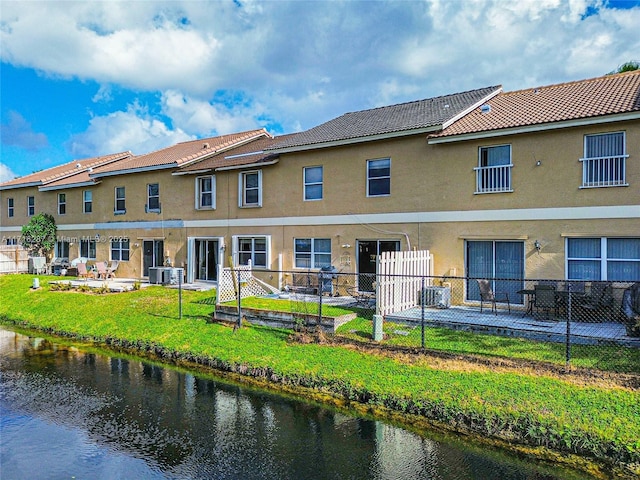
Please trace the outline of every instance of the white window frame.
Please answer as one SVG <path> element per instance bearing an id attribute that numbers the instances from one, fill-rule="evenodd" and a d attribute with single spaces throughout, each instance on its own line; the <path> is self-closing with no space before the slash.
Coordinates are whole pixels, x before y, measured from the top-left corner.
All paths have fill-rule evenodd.
<path id="1" fill-rule="evenodd" d="M 124 186 L 114 187 L 114 214 L 119 215 L 126 214 L 126 189 Z M 121 198 L 118 195 L 118 190 L 121 189 L 123 194 Z M 118 208 L 118 202 L 122 202 L 122 208 Z"/>
<path id="2" fill-rule="evenodd" d="M 476 175 L 476 189 L 475 194 L 496 193 L 506 193 L 513 192 L 511 171 L 513 167 L 512 154 L 512 148 L 510 144 L 504 144 L 500 145 L 482 146 L 478 148 L 478 166 L 474 168 Z M 492 149 L 501 148 L 508 147 L 509 156 L 509 160 L 507 164 L 495 165 L 483 165 L 483 152 L 488 152 Z"/>
<path id="3" fill-rule="evenodd" d="M 54 257 L 68 261 L 69 257 L 70 247 L 70 242 L 66 240 L 57 240 L 55 244 L 54 251 Z M 66 249 L 66 255 L 64 254 Z"/>
<path id="4" fill-rule="evenodd" d="M 623 131 L 616 131 L 585 135 L 583 141 L 583 149 L 584 157 L 579 159 L 582 164 L 582 182 L 581 189 L 590 188 L 597 188 L 623 186 L 629 186 L 626 180 L 626 160 L 629 156 L 626 149 L 626 133 Z M 622 153 L 617 155 L 613 155 L 601 157 L 592 157 L 588 156 L 587 147 L 589 138 L 612 136 L 615 135 L 622 135 Z"/>
<path id="5" fill-rule="evenodd" d="M 14 198 L 10 197 L 12 198 L 7 198 L 7 214 L 8 218 L 14 217 L 15 211 Z"/>
<path id="6" fill-rule="evenodd" d="M 84 190 L 82 194 L 83 196 L 83 213 L 84 213 L 88 214 L 93 212 L 93 197 L 92 190 Z M 89 197 L 87 200 L 87 196 Z"/>
<path id="7" fill-rule="evenodd" d="M 235 265 L 240 265 L 240 241 L 250 239 L 252 243 L 251 261 L 254 268 L 261 269 L 269 268 L 271 264 L 271 235 L 237 235 L 232 237 L 232 252 Z M 255 263 L 256 253 L 261 253 L 263 252 L 258 252 L 253 248 L 256 240 L 264 240 L 266 250 L 265 261 L 264 265 Z"/>
<path id="8" fill-rule="evenodd" d="M 318 201 L 323 199 L 324 193 L 324 172 L 323 166 L 311 166 L 303 168 L 303 201 Z M 321 177 L 320 181 L 307 181 L 307 171 L 317 170 L 320 169 Z M 312 197 L 309 191 L 312 187 L 320 187 L 320 192 L 319 197 Z"/>
<path id="9" fill-rule="evenodd" d="M 640 263 L 640 258 L 608 258 L 608 241 L 612 239 L 626 238 L 624 237 L 600 237 L 594 236 L 592 237 L 567 237 L 565 240 L 565 275 L 567 280 L 605 281 L 619 281 L 616 279 L 609 279 L 608 270 L 608 264 L 618 262 L 636 262 Z M 573 240 L 579 239 L 599 240 L 599 257 L 569 257 L 569 243 Z M 572 261 L 581 261 L 596 262 L 600 264 L 599 267 L 600 279 L 590 278 L 572 278 L 569 274 L 570 270 L 569 265 Z M 640 237 L 625 237 L 632 239 L 640 239 Z M 627 280 L 619 280 L 625 282 Z"/>
<path id="10" fill-rule="evenodd" d="M 157 182 L 147 184 L 147 201 L 145 211 L 148 213 L 161 213 L 160 192 L 160 186 L 158 182 Z M 158 207 L 156 208 L 151 208 L 150 204 L 152 199 L 156 199 L 157 197 L 157 201 Z M 152 186 L 157 186 L 157 195 L 151 195 L 151 190 L 150 192 Z"/>
<path id="11" fill-rule="evenodd" d="M 27 216 L 34 216 L 35 214 L 35 196 L 27 196 Z"/>
<path id="12" fill-rule="evenodd" d="M 86 258 L 90 260 L 95 260 L 97 257 L 97 241 L 93 239 L 81 239 L 79 247 L 80 257 Z M 87 255 L 83 255 L 83 250 L 86 250 Z"/>
<path id="13" fill-rule="evenodd" d="M 195 208 L 198 210 L 212 210 L 216 208 L 216 176 L 214 175 L 196 176 L 195 183 Z M 202 181 L 208 179 L 209 179 L 211 183 L 211 191 L 206 191 L 202 189 Z M 203 196 L 206 194 L 211 195 L 211 205 L 203 205 Z"/>
<path id="14" fill-rule="evenodd" d="M 262 170 L 251 170 L 253 171 L 240 172 L 238 185 L 239 189 L 238 196 L 239 194 L 239 204 L 238 204 L 240 208 L 245 208 L 262 207 Z M 257 175 L 258 185 L 255 187 L 251 187 L 251 190 L 257 190 L 257 202 L 251 203 L 245 202 L 246 194 L 248 189 L 246 185 L 246 180 L 249 175 Z"/>
<path id="15" fill-rule="evenodd" d="M 367 160 L 366 165 L 366 173 L 367 179 L 366 186 L 367 194 L 366 192 L 367 197 L 383 197 L 391 195 L 391 157 L 384 157 L 386 158 L 371 159 Z M 372 176 L 372 167 L 375 162 L 384 162 L 388 162 L 389 175 L 379 176 Z M 380 181 L 385 179 L 388 183 L 388 193 L 372 193 L 370 188 L 371 182 L 376 181 Z"/>
<path id="16" fill-rule="evenodd" d="M 58 199 L 58 205 L 57 209 L 58 215 L 65 215 L 66 213 L 66 193 L 58 193 L 57 197 Z"/>
<path id="17" fill-rule="evenodd" d="M 298 268 L 307 270 L 310 269 L 319 269 L 324 266 L 331 266 L 332 250 L 331 238 L 294 238 L 294 268 Z M 297 241 L 307 241 L 310 245 L 310 251 L 299 251 Z M 319 241 L 328 242 L 329 244 L 329 251 L 318 251 L 316 245 Z M 328 262 L 325 263 L 317 261 L 317 255 L 329 256 Z M 308 260 L 309 265 L 300 265 L 298 260 Z"/>
<path id="18" fill-rule="evenodd" d="M 130 257 L 130 253 L 131 247 L 129 238 L 118 238 L 111 240 L 110 251 L 111 260 L 122 261 L 129 261 Z M 127 259 L 123 259 L 123 252 L 126 252 Z M 118 255 L 114 256 L 114 252 L 118 252 Z M 125 248 L 124 244 L 126 244 L 126 248 Z"/>

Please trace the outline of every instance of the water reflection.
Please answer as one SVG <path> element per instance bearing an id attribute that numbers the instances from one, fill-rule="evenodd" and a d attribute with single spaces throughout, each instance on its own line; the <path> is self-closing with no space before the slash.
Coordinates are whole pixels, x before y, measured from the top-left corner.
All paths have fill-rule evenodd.
<path id="1" fill-rule="evenodd" d="M 0 397 L 2 445 L 0 460 L 4 478 L 117 478 L 366 479 L 534 479 L 579 478 L 564 472 L 560 476 L 519 461 L 469 447 L 434 441 L 384 423 L 350 416 L 310 404 L 236 386 L 216 379 L 191 375 L 148 363 L 90 353 L 74 348 L 0 329 Z"/>

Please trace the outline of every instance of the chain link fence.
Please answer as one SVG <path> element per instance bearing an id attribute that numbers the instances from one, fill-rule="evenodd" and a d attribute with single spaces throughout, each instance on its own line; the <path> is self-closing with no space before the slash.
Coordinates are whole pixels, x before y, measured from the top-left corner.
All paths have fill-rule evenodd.
<path id="1" fill-rule="evenodd" d="M 381 346 L 403 347 L 546 362 L 563 365 L 567 368 L 582 368 L 640 375 L 640 311 L 633 308 L 640 308 L 640 283 L 624 282 L 572 281 L 546 279 L 512 279 L 392 275 L 378 276 L 372 273 L 350 274 L 327 268 L 319 272 L 273 272 L 285 280 L 281 297 L 290 299 L 292 311 L 300 312 L 304 323 L 310 324 L 330 306 L 356 313 L 356 319 L 337 329 L 338 335 L 361 341 L 379 340 Z M 376 320 L 383 331 L 376 333 Z"/>

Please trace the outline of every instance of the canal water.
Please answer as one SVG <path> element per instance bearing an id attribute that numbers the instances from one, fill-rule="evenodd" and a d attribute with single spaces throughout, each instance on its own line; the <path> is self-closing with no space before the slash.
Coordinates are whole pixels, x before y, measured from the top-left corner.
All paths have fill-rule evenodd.
<path id="1" fill-rule="evenodd" d="M 22 479 L 267 479 L 402 479 L 467 480 L 471 479 L 530 480 L 579 479 L 582 475 L 537 464 L 496 451 L 426 432 L 420 435 L 381 421 L 363 418 L 263 391 L 248 388 L 211 376 L 193 374 L 131 358 L 105 352 L 101 354 L 0 328 L 0 476 L 3 480 Z"/>

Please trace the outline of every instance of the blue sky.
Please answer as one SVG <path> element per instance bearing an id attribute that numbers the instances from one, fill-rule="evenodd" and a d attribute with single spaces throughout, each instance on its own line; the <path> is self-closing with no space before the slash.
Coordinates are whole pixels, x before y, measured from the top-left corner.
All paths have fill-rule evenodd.
<path id="1" fill-rule="evenodd" d="M 599 76 L 613 70 L 626 61 L 640 61 L 640 1 L 564 0 L 522 0 L 324 1 L 166 1 L 90 2 L 14 1 L 0 0 L 0 118 L 1 130 L 0 177 L 2 181 L 73 160 L 129 150 L 138 155 L 182 141 L 263 127 L 275 135 L 307 129 L 347 112 L 501 84 L 507 91 Z"/>

